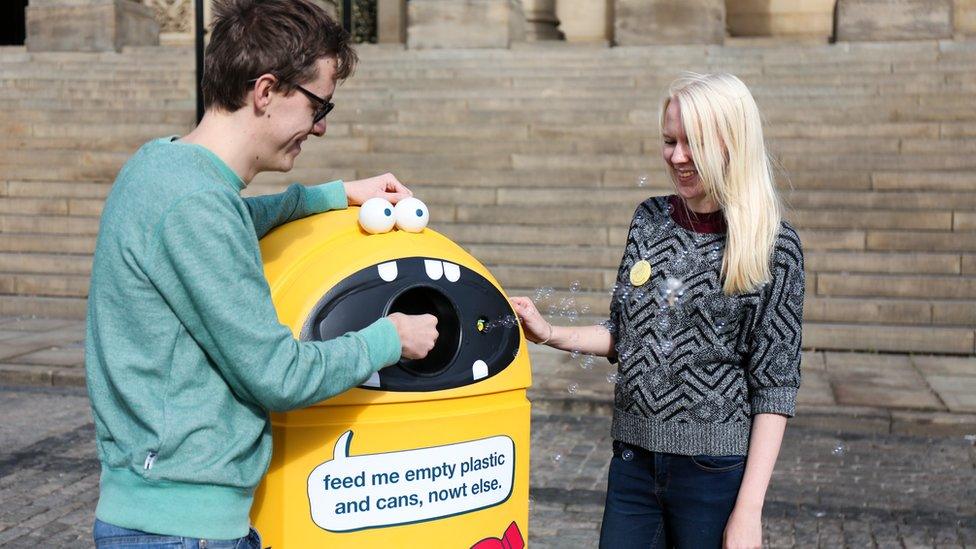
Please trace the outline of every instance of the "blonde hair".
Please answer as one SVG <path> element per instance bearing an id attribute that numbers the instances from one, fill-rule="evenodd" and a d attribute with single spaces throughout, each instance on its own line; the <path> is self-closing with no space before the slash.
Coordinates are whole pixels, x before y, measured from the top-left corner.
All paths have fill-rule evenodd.
<path id="1" fill-rule="evenodd" d="M 703 75 L 688 73 L 673 82 L 661 111 L 661 126 L 663 131 L 667 109 L 673 99 L 679 101 L 682 125 L 687 135 L 692 157 L 706 193 L 721 207 L 727 226 L 727 242 L 722 264 L 723 290 L 726 295 L 750 292 L 771 278 L 771 261 L 782 218 L 782 206 L 775 187 L 771 163 L 764 143 L 760 113 L 753 97 L 743 82 L 733 75 L 725 73 Z"/>

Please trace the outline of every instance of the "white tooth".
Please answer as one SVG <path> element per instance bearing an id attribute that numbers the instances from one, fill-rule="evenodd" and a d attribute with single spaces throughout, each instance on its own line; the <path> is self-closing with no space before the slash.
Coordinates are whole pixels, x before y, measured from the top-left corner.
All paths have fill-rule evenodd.
<path id="1" fill-rule="evenodd" d="M 473 379 L 476 380 L 484 378 L 488 376 L 488 367 L 486 363 L 482 360 L 478 360 L 473 363 L 472 370 Z"/>
<path id="2" fill-rule="evenodd" d="M 460 270 L 458 265 L 447 262 L 443 262 L 443 267 L 444 273 L 447 279 L 451 282 L 455 282 L 459 280 L 460 276 Z"/>
<path id="3" fill-rule="evenodd" d="M 440 279 L 443 273 L 442 265 L 440 261 L 432 260 L 424 260 L 425 268 L 427 274 L 429 278 L 436 281 Z"/>
<path id="4" fill-rule="evenodd" d="M 380 377 L 378 372 L 374 372 L 370 377 L 370 378 L 363 382 L 361 386 L 372 387 L 380 387 Z"/>
<path id="5" fill-rule="evenodd" d="M 396 260 L 378 265 L 378 271 L 381 279 L 387 282 L 391 282 L 397 279 L 398 273 Z"/>

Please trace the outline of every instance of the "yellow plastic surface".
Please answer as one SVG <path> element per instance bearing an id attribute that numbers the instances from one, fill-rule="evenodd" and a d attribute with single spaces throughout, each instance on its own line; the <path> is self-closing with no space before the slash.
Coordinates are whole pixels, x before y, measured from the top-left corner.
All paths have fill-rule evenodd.
<path id="1" fill-rule="evenodd" d="M 251 518 L 262 535 L 264 546 L 285 549 L 329 547 L 471 547 L 485 538 L 501 538 L 513 522 L 527 544 L 530 406 L 525 393 L 532 380 L 524 335 L 520 336 L 519 353 L 505 370 L 480 382 L 453 389 L 425 392 L 391 392 L 356 388 L 306 409 L 272 415 L 274 450 L 269 470 L 256 495 Z M 398 231 L 377 235 L 366 234 L 357 223 L 358 207 L 313 216 L 279 227 L 260 241 L 265 271 L 280 321 L 291 328 L 296 338 L 320 298 L 343 279 L 365 268 L 400 258 L 417 256 L 442 259 L 475 271 L 503 291 L 487 269 L 456 244 L 429 228 L 418 234 Z M 373 481 L 372 475 L 394 468 L 409 469 L 411 458 L 432 464 L 454 462 L 460 472 L 462 459 L 490 455 L 480 444 L 506 445 L 510 439 L 512 462 L 429 484 L 418 481 L 377 486 L 328 488 L 320 472 L 355 480 L 356 475 L 338 473 L 364 471 L 367 484 Z M 337 531 L 359 525 L 366 513 L 355 510 L 367 499 L 372 513 L 385 489 L 416 496 L 424 505 L 414 505 L 401 517 L 394 510 L 353 531 Z M 511 474 L 510 491 L 505 497 L 501 488 L 491 492 L 490 506 L 473 509 L 474 496 L 439 501 L 442 490 L 468 495 L 485 479 L 503 481 Z M 323 519 L 324 511 L 338 512 L 342 494 L 350 494 L 351 511 Z M 312 501 L 312 492 L 329 495 L 329 507 Z M 348 441 L 348 456 L 334 454 L 340 439 Z M 421 513 L 449 506 L 454 512 L 428 517 Z M 403 517 L 414 522 L 398 523 Z"/>

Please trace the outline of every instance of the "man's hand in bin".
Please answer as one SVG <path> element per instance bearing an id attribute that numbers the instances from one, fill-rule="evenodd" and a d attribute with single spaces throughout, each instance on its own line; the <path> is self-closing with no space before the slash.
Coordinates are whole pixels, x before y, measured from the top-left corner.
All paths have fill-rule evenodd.
<path id="1" fill-rule="evenodd" d="M 402 350 L 402 357 L 406 359 L 423 359 L 435 345 L 438 335 L 436 327 L 438 322 L 436 317 L 430 314 L 414 315 L 408 315 L 401 313 L 393 313 L 387 316 L 395 325 L 401 342 Z"/>

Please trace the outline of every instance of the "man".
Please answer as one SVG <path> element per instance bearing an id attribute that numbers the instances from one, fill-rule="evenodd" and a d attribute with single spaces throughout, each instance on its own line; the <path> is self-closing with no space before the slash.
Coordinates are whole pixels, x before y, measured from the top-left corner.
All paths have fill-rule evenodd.
<path id="1" fill-rule="evenodd" d="M 147 143 L 124 165 L 105 204 L 94 258 L 87 320 L 86 371 L 103 471 L 93 537 L 101 548 L 127 537 L 126 547 L 156 547 L 177 541 L 188 547 L 260 547 L 248 518 L 254 491 L 268 465 L 272 447 L 268 412 L 299 408 L 343 392 L 401 358 L 423 358 L 437 338 L 435 317 L 393 314 L 357 331 L 327 342 L 299 342 L 277 319 L 263 271 L 258 239 L 279 224 L 380 196 L 394 202 L 412 193 L 389 174 L 357 182 L 335 182 L 308 188 L 295 184 L 279 195 L 242 199 L 239 192 L 261 171 L 289 171 L 308 136 L 324 136 L 335 84 L 350 75 L 356 60 L 346 32 L 309 0 L 227 0 L 216 4 L 212 39 L 207 51 L 203 89 L 206 113 L 199 126 L 183 138 L 164 138 Z"/>

